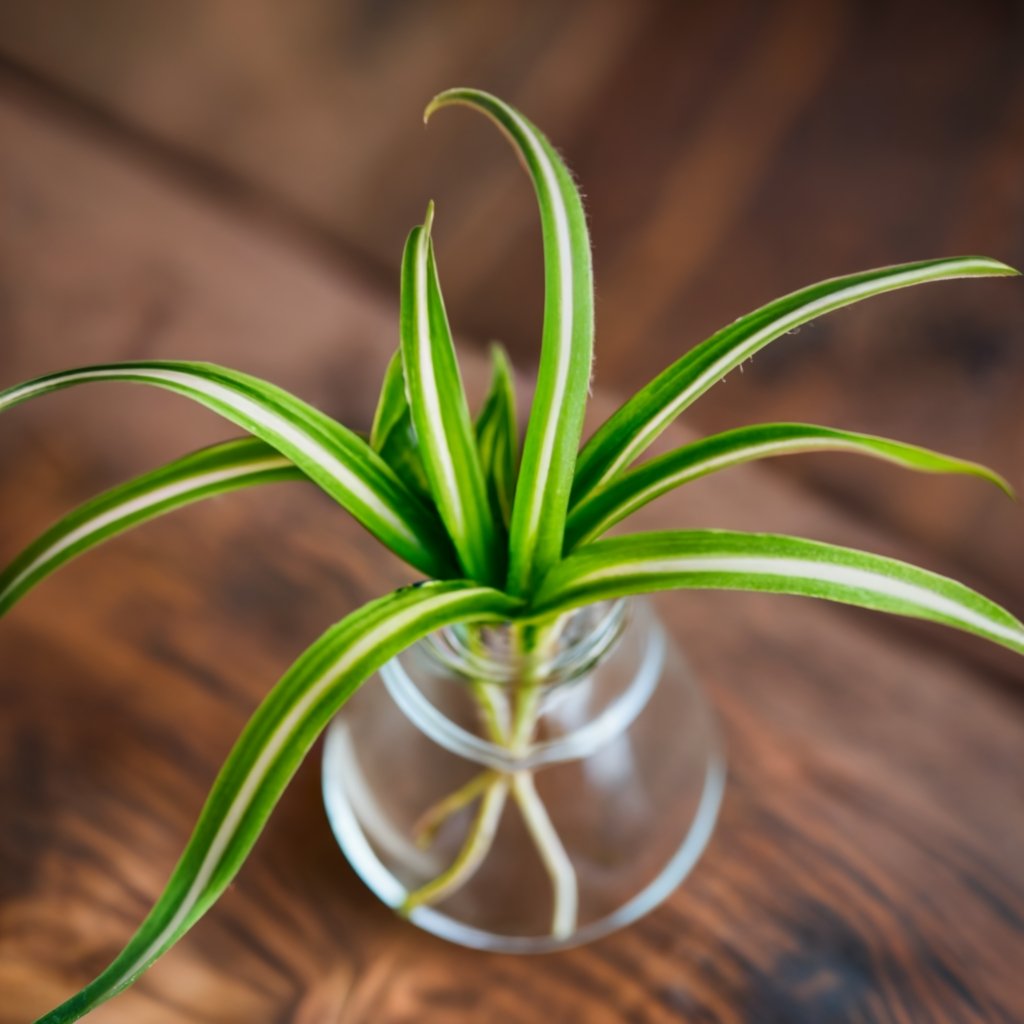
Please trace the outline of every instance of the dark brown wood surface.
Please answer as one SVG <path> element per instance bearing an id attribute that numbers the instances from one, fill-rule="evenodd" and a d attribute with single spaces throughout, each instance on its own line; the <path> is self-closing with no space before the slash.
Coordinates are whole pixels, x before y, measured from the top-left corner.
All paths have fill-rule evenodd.
<path id="1" fill-rule="evenodd" d="M 358 882 L 333 843 L 320 806 L 316 759 L 305 764 L 232 890 L 182 943 L 129 992 L 94 1014 L 96 1022 L 291 1021 L 307 1024 L 422 1021 L 569 1022 L 1017 1022 L 1024 1014 L 1024 831 L 1022 670 L 1016 659 L 948 632 L 798 600 L 687 594 L 660 603 L 667 623 L 687 650 L 723 721 L 730 753 L 730 782 L 719 830 L 691 880 L 663 907 L 629 930 L 578 951 L 531 960 L 460 951 L 395 920 Z M 0 1022 L 25 1022 L 79 987 L 115 954 L 164 884 L 219 764 L 255 703 L 304 645 L 356 604 L 407 578 L 402 569 L 312 489 L 291 485 L 219 499 L 149 526 L 62 570 L 0 623 Z M 378 378 L 396 339 L 396 296 L 367 284 L 360 268 L 282 218 L 198 181 L 165 155 L 89 119 L 15 72 L 0 81 L 0 273 L 3 321 L 0 385 L 60 366 L 121 357 L 195 357 L 222 361 L 274 379 L 356 426 L 368 424 Z M 107 384 L 42 400 L 0 418 L 0 560 L 10 556 L 44 523 L 101 487 L 232 431 L 175 397 Z M 903 537 L 760 468 L 709 479 L 645 512 L 644 525 L 715 525 L 783 530 L 854 544 L 956 571 L 957 553 Z M 963 481 L 939 481 L 934 492 L 954 515 Z M 479 382 L 482 366 L 468 355 L 468 374 Z"/>

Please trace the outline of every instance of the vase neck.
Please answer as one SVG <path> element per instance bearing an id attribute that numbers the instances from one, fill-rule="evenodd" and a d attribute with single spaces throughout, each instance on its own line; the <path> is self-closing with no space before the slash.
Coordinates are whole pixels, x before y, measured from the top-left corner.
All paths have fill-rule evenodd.
<path id="1" fill-rule="evenodd" d="M 423 643 L 424 653 L 447 671 L 469 683 L 495 685 L 509 690 L 526 686 L 546 691 L 585 676 L 615 648 L 628 620 L 628 601 L 599 602 L 544 621 L 454 625 L 433 633 Z"/>
<path id="2" fill-rule="evenodd" d="M 380 670 L 387 689 L 407 718 L 425 735 L 460 756 L 496 770 L 512 772 L 582 757 L 620 734 L 647 703 L 660 676 L 666 646 L 660 628 L 645 602 L 630 601 L 586 607 L 564 620 L 545 624 L 537 634 L 517 635 L 518 624 L 439 631 L 392 660 Z"/>

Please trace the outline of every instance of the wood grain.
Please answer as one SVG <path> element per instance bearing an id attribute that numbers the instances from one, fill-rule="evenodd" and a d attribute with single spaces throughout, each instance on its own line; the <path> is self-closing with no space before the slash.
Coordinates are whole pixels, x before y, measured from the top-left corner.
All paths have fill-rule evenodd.
<path id="1" fill-rule="evenodd" d="M 1020 665 L 973 641 L 951 644 L 948 633 L 798 600 L 692 594 L 663 600 L 664 619 L 685 646 L 725 725 L 732 773 L 720 828 L 693 877 L 666 905 L 626 932 L 577 951 L 527 961 L 458 950 L 398 922 L 363 889 L 333 844 L 320 804 L 316 759 L 304 765 L 234 887 L 188 937 L 134 988 L 96 1013 L 96 1022 L 293 1021 L 308 1024 L 423 1021 L 568 1022 L 1014 1022 L 1024 1011 L 1020 958 L 1024 935 L 1024 821 L 1019 768 L 1024 732 Z M 300 649 L 332 620 L 406 576 L 398 565 L 309 487 L 287 485 L 217 500 L 152 525 L 64 569 L 0 623 L 0 1022 L 24 1022 L 70 993 L 107 962 L 160 891 L 218 766 L 251 708 Z M 213 197 L 168 166 L 8 82 L 0 94 L 0 191 L 8 200 L 0 256 L 5 332 L 1 384 L 65 364 L 134 356 L 211 358 L 271 377 L 357 426 L 368 423 L 375 384 L 395 343 L 395 301 L 365 288 L 336 258 L 226 196 Z M 14 409 L 0 421 L 0 559 L 13 553 L 39 526 L 100 487 L 230 431 L 177 398 L 109 385 Z M 645 525 L 717 525 L 788 530 L 927 560 L 930 554 L 754 467 L 706 481 L 644 513 Z M 478 385 L 484 368 L 470 356 L 466 370 Z"/>

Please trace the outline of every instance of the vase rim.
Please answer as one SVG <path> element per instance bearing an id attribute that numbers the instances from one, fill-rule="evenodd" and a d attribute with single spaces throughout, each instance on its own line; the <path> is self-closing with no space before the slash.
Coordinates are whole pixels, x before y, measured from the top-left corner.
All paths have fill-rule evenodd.
<path id="1" fill-rule="evenodd" d="M 511 619 L 498 622 L 462 623 L 440 629 L 420 642 L 426 655 L 467 681 L 509 687 L 522 685 L 525 672 L 536 676 L 532 684 L 546 691 L 585 675 L 615 647 L 628 623 L 635 598 L 619 598 L 589 604 L 558 615 L 540 626 Z M 536 640 L 540 649 L 525 654 L 522 639 L 530 630 L 541 631 L 544 639 Z"/>
<path id="2" fill-rule="evenodd" d="M 595 717 L 572 732 L 554 739 L 533 743 L 521 750 L 514 750 L 485 738 L 454 722 L 435 706 L 411 677 L 399 657 L 392 659 L 379 672 L 392 698 L 405 715 L 430 738 L 453 753 L 497 771 L 510 774 L 588 757 L 627 729 L 647 704 L 656 687 L 666 655 L 666 640 L 662 628 L 646 602 L 629 598 L 615 613 L 619 629 L 629 619 L 640 618 L 648 632 L 648 640 L 633 677 L 617 696 Z"/>

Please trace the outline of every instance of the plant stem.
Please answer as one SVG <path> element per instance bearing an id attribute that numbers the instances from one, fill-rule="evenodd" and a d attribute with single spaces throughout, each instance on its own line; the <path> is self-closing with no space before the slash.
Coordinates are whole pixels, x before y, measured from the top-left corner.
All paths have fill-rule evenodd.
<path id="1" fill-rule="evenodd" d="M 576 926 L 578 902 L 578 886 L 575 871 L 542 801 L 536 789 L 532 771 L 522 771 L 512 775 L 512 791 L 517 803 L 551 880 L 554 896 L 551 933 L 554 938 L 563 939 L 572 934 Z"/>
<path id="2" fill-rule="evenodd" d="M 552 622 L 526 623 L 517 634 L 520 640 L 519 652 L 526 663 L 522 678 L 515 692 L 515 706 L 509 744 L 510 749 L 517 753 L 524 752 L 532 738 L 538 716 L 542 683 L 545 677 L 546 662 L 562 628 L 561 620 Z"/>
<path id="3" fill-rule="evenodd" d="M 431 844 L 438 830 L 448 818 L 473 802 L 500 777 L 500 773 L 493 770 L 486 770 L 471 778 L 468 782 L 431 806 L 419 819 L 413 827 L 414 840 L 419 848 L 426 848 Z"/>
<path id="4" fill-rule="evenodd" d="M 480 711 L 485 733 L 491 742 L 504 746 L 507 742 L 507 735 L 510 727 L 508 703 L 496 691 L 495 684 L 473 679 L 470 684 L 472 693 Z"/>
<path id="5" fill-rule="evenodd" d="M 429 807 L 412 828 L 414 840 L 420 848 L 428 847 L 445 821 L 483 794 L 483 803 L 468 833 L 462 848 L 446 871 L 408 896 L 404 906 L 409 908 L 420 903 L 435 902 L 456 891 L 468 882 L 490 850 L 509 788 L 507 776 L 491 768 L 479 773 L 458 789 Z M 506 746 L 509 726 L 509 711 L 507 703 L 497 694 L 494 684 L 474 678 L 469 684 L 478 707 L 484 732 L 494 744 Z M 499 788 L 503 789 L 497 814 L 487 836 L 481 827 L 489 800 L 495 799 Z M 471 634 L 469 642 L 477 654 L 481 654 L 477 637 Z"/>
<path id="6" fill-rule="evenodd" d="M 437 902 L 461 888 L 478 868 L 490 850 L 509 790 L 509 783 L 507 777 L 499 775 L 487 788 L 465 844 L 449 868 L 432 880 L 409 894 L 399 909 L 400 913 L 407 915 L 419 905 Z"/>
<path id="7" fill-rule="evenodd" d="M 505 774 L 488 768 L 429 808 L 414 828 L 417 845 L 428 846 L 445 820 L 482 796 L 482 803 L 461 850 L 446 871 L 408 896 L 401 911 L 407 913 L 420 904 L 439 902 L 466 884 L 480 866 L 492 846 L 503 807 L 510 789 L 553 886 L 552 936 L 566 939 L 577 926 L 578 886 L 575 871 L 535 786 L 532 769 Z M 537 722 L 547 659 L 557 639 L 561 623 L 526 624 L 519 633 L 519 652 L 526 664 L 514 697 L 514 709 L 510 723 L 508 706 L 499 699 L 492 684 L 482 680 L 472 680 L 472 692 L 480 710 L 484 731 L 492 742 L 520 755 L 527 753 Z"/>

